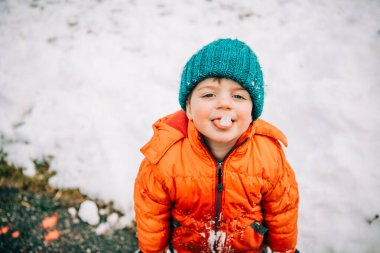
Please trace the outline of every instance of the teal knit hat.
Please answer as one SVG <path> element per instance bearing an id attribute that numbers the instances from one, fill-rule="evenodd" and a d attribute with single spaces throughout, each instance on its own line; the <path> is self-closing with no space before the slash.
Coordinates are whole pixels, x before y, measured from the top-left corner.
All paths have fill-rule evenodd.
<path id="1" fill-rule="evenodd" d="M 237 82 L 249 92 L 253 103 L 252 116 L 253 120 L 259 118 L 263 110 L 264 98 L 264 86 L 261 68 L 255 53 L 245 43 L 238 40 L 226 39 L 219 39 L 205 46 L 190 58 L 183 69 L 179 94 L 179 102 L 183 110 L 186 110 L 186 101 L 189 95 L 198 83 L 207 78 L 213 77 L 220 78 L 228 78 Z"/>

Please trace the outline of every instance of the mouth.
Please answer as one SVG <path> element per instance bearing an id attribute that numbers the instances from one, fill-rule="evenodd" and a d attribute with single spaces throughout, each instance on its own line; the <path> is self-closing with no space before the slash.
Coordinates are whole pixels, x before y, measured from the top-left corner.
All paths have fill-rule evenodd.
<path id="1" fill-rule="evenodd" d="M 224 115 L 224 116 L 216 118 L 212 120 L 213 124 L 218 128 L 223 129 L 227 129 L 231 127 L 234 121 L 230 116 Z"/>

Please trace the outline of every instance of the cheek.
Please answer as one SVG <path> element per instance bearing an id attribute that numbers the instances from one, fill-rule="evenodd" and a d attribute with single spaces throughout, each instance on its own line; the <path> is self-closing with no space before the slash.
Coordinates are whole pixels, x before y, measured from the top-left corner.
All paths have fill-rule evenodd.
<path id="1" fill-rule="evenodd" d="M 252 105 L 251 107 L 247 106 L 249 107 L 244 107 L 239 110 L 239 118 L 241 118 L 244 122 L 248 122 L 248 124 L 252 122 Z"/>
<path id="2" fill-rule="evenodd" d="M 193 120 L 196 121 L 202 122 L 203 121 L 206 119 L 208 119 L 209 115 L 208 111 L 204 108 L 193 108 L 192 112 Z"/>
<path id="3" fill-rule="evenodd" d="M 253 105 L 251 100 L 247 108 L 247 112 L 245 112 L 249 115 L 248 118 L 249 121 L 252 122 L 252 115 Z"/>
<path id="4" fill-rule="evenodd" d="M 193 119 L 196 118 L 204 120 L 205 117 L 208 117 L 209 113 L 209 107 L 207 103 L 202 103 L 202 102 L 195 99 L 192 101 L 191 102 L 191 108 L 190 108 Z"/>

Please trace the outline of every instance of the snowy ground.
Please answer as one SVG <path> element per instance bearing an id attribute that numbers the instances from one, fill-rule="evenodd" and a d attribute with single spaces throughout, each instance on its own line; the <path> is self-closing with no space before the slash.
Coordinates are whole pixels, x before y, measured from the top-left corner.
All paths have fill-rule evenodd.
<path id="1" fill-rule="evenodd" d="M 6 138 L 5 148 L 12 162 L 26 167 L 28 173 L 33 173 L 32 158 L 53 155 L 52 166 L 59 173 L 52 181 L 57 186 L 78 187 L 91 196 L 112 200 L 132 217 L 132 196 L 134 179 L 142 157 L 138 149 L 152 136 L 151 125 L 156 119 L 179 109 L 177 98 L 179 80 L 182 68 L 190 56 L 204 44 L 221 37 L 239 38 L 251 46 L 261 61 L 267 87 L 263 118 L 275 124 L 287 134 L 290 145 L 286 150 L 287 156 L 297 174 L 301 195 L 299 229 L 299 249 L 303 252 L 380 252 L 380 219 L 367 222 L 380 212 L 380 160 L 377 153 L 380 148 L 380 104 L 379 100 L 380 90 L 380 2 L 376 0 L 359 1 L 351 0 L 290 1 L 278 0 L 259 1 L 133 0 L 29 0 L 0 0 L 0 134 Z"/>

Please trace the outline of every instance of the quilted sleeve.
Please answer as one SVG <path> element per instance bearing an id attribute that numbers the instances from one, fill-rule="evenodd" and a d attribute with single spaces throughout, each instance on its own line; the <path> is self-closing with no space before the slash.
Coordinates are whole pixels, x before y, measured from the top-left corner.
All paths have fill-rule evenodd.
<path id="1" fill-rule="evenodd" d="M 137 227 L 137 236 L 140 250 L 145 253 L 164 252 L 169 240 L 170 228 L 170 219 L 171 201 L 164 182 L 157 177 L 154 172 L 154 165 L 151 164 L 145 159 L 142 163 L 135 182 L 134 193 L 134 203 Z"/>
<path id="2" fill-rule="evenodd" d="M 294 252 L 296 247 L 298 230 L 297 226 L 298 216 L 298 210 L 299 196 L 298 187 L 294 172 L 289 164 L 286 160 L 282 148 L 279 143 L 278 146 L 279 156 L 277 164 L 277 170 L 274 171 L 271 178 L 268 182 L 268 190 L 263 197 L 262 205 L 264 217 L 264 222 L 269 230 L 266 235 L 266 241 L 269 247 L 275 252 L 284 252 L 282 253 Z"/>

